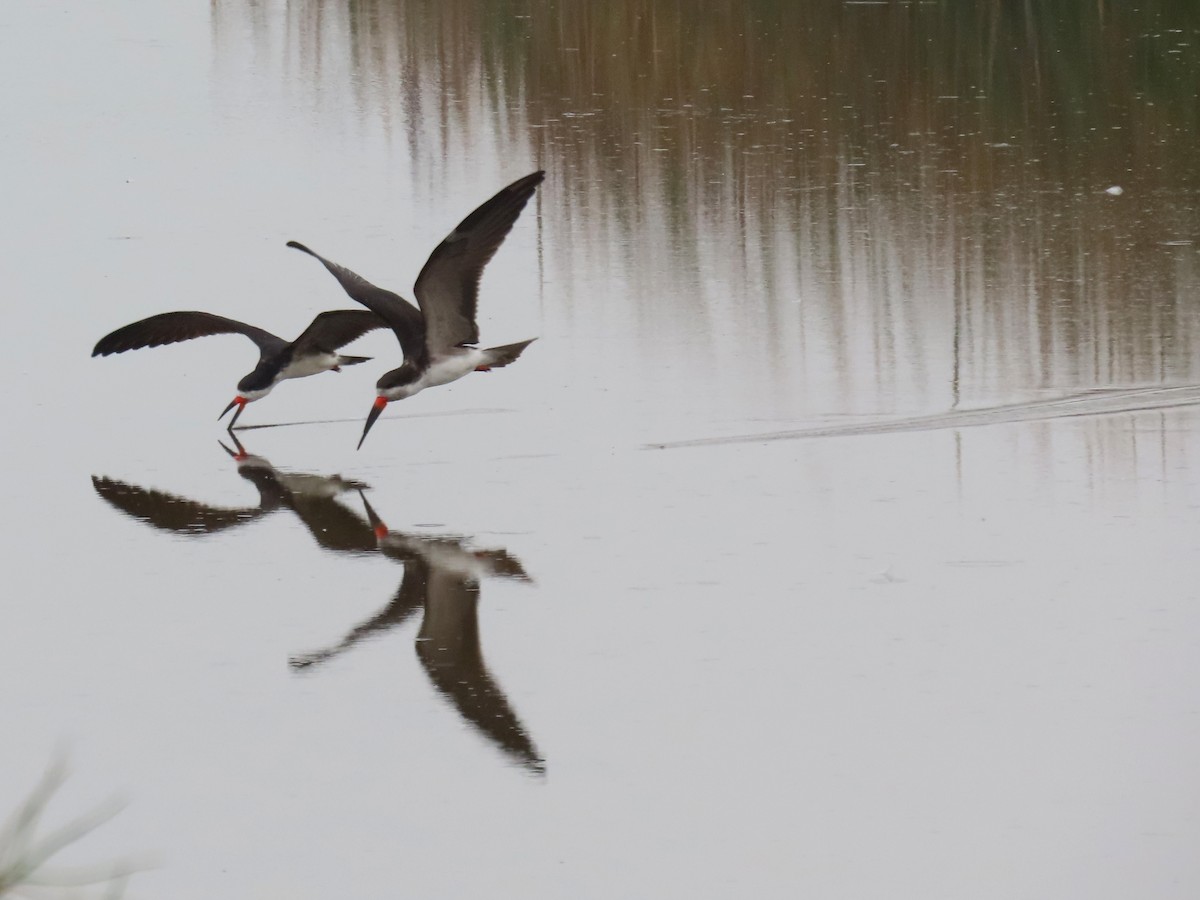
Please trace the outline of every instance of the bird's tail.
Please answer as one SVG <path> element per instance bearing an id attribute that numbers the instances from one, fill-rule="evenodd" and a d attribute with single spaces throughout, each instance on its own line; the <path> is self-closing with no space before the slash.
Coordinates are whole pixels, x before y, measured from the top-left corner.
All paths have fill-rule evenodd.
<path id="1" fill-rule="evenodd" d="M 338 359 L 338 364 L 341 366 L 351 365 L 363 363 L 371 360 L 371 357 L 367 357 L 344 355 L 339 354 Z"/>
<path id="2" fill-rule="evenodd" d="M 522 342 L 484 349 L 484 361 L 478 368 L 485 371 L 489 369 L 503 367 L 513 362 L 519 357 L 526 347 L 537 339 L 531 339 Z"/>

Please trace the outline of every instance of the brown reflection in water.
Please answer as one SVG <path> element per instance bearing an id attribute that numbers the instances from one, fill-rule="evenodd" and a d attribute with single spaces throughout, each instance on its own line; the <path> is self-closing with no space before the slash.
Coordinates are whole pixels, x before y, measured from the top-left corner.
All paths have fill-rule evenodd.
<path id="1" fill-rule="evenodd" d="M 366 484 L 336 475 L 328 476 L 279 470 L 263 457 L 248 453 L 238 439 L 231 434 L 236 450 L 220 445 L 236 461 L 238 474 L 256 486 L 260 500 L 256 506 L 235 508 L 214 506 L 198 501 L 100 476 L 92 476 L 93 486 L 98 496 L 126 515 L 159 530 L 194 536 L 216 533 L 241 526 L 283 509 L 293 512 L 320 546 L 326 550 L 349 553 L 373 553 L 376 549 L 375 536 L 369 524 L 345 506 L 337 497 L 348 491 L 366 489 Z"/>
<path id="2" fill-rule="evenodd" d="M 1021 392 L 1196 379 L 1200 158 L 1197 154 L 1200 8 L 1185 2 L 1043 4 L 678 2 L 537 3 L 532 0 L 450 0 L 434 5 L 381 0 L 288 2 L 276 22 L 243 0 L 213 0 L 216 53 L 246 21 L 263 58 L 280 57 L 321 97 L 341 91 L 365 119 L 404 139 L 418 191 L 433 191 L 481 145 L 509 156 L 528 156 L 550 172 L 542 209 L 556 308 L 582 331 L 620 315 L 631 343 L 681 357 L 715 378 L 732 371 L 824 409 L 934 408 L 1006 398 Z"/>
<path id="3" fill-rule="evenodd" d="M 526 770 L 543 775 L 546 767 L 529 734 L 484 662 L 477 619 L 481 580 L 494 577 L 531 581 L 518 560 L 503 549 L 478 550 L 469 546 L 469 539 L 461 536 L 406 534 L 388 530 L 362 495 L 363 484 L 340 477 L 288 472 L 274 467 L 265 458 L 251 454 L 234 438 L 238 451 L 226 450 L 238 463 L 238 472 L 257 486 L 261 501 L 255 506 L 240 508 L 216 507 L 195 500 L 99 476 L 91 478 L 97 495 L 116 510 L 157 530 L 195 537 L 226 531 L 282 509 L 292 510 L 323 550 L 354 555 L 381 553 L 404 564 L 403 580 L 387 607 L 375 616 L 350 630 L 340 642 L 322 650 L 291 658 L 292 669 L 308 669 L 343 653 L 360 642 L 403 624 L 419 610 L 424 614 L 417 640 L 417 655 L 431 682 L 462 718 Z M 337 498 L 356 489 L 367 513 L 367 519 L 352 511 Z"/>
<path id="4" fill-rule="evenodd" d="M 494 577 L 530 581 L 520 562 L 502 549 L 478 550 L 468 547 L 469 539 L 460 536 L 412 534 L 388 530 L 364 496 L 362 500 L 381 553 L 404 564 L 404 576 L 388 607 L 349 631 L 339 642 L 325 649 L 291 657 L 290 664 L 294 669 L 307 669 L 342 654 L 360 642 L 401 625 L 421 609 L 424 614 L 416 642 L 417 655 L 430 680 L 466 720 L 529 771 L 543 775 L 546 766 L 528 734 L 484 662 L 479 634 L 478 603 L 482 579 Z"/>

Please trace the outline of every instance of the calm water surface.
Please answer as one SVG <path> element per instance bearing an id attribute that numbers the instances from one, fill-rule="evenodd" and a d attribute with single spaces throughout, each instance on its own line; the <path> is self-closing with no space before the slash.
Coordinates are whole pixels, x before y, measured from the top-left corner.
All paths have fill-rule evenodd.
<path id="1" fill-rule="evenodd" d="M 121 0 L 101 7 L 9 4 L 0 13 L 4 276 L 12 338 L 4 356 L 6 589 L 0 603 L 0 810 L 15 808 L 53 758 L 66 755 L 74 772 L 49 811 L 46 831 L 116 795 L 125 810 L 63 855 L 62 863 L 136 862 L 127 897 L 988 897 L 1192 898 L 1200 888 L 1200 693 L 1200 101 L 1200 16 L 1186 3 L 1028 5 L 824 3 L 439 3 L 215 0 L 205 7 Z M 207 309 L 293 336 L 319 311 L 350 305 L 331 278 L 284 243 L 295 238 L 405 295 L 435 242 L 500 186 L 541 167 L 548 178 L 487 270 L 479 312 L 486 345 L 540 337 L 516 365 L 391 405 L 360 452 L 353 450 L 379 374 L 400 362 L 394 339 L 377 332 L 351 346 L 375 363 L 286 385 L 244 413 L 236 442 L 214 421 L 255 357 L 235 336 L 92 360 L 91 345 L 112 328 L 166 309 Z"/>

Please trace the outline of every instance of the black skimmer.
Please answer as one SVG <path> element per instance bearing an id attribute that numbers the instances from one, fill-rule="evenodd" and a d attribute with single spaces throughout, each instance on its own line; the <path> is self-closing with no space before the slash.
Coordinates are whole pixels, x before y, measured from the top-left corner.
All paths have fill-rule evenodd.
<path id="1" fill-rule="evenodd" d="M 368 361 L 368 357 L 342 355 L 334 352 L 371 330 L 384 327 L 386 323 L 371 311 L 339 310 L 319 313 L 295 341 L 289 342 L 260 328 L 210 313 L 195 311 L 179 311 L 160 314 L 129 324 L 103 337 L 95 346 L 92 356 L 105 356 L 145 347 L 154 347 L 211 335 L 226 334 L 241 334 L 251 339 L 259 348 L 260 358 L 257 367 L 238 382 L 238 393 L 218 418 L 237 408 L 227 427 L 230 433 L 247 403 L 264 398 L 280 381 L 312 375 Z"/>
<path id="2" fill-rule="evenodd" d="M 93 486 L 99 496 L 121 512 L 156 529 L 184 535 L 199 536 L 220 532 L 246 524 L 282 509 L 289 509 L 299 518 L 319 546 L 329 551 L 362 554 L 378 552 L 375 531 L 362 517 L 337 500 L 340 494 L 353 490 L 362 491 L 367 485 L 338 475 L 328 476 L 290 472 L 275 468 L 265 458 L 247 453 L 235 436 L 236 452 L 221 445 L 237 463 L 239 474 L 255 485 L 259 494 L 258 506 L 219 507 L 160 491 L 144 488 L 114 479 L 93 476 Z"/>
<path id="3" fill-rule="evenodd" d="M 476 347 L 479 339 L 476 317 L 479 281 L 483 270 L 546 175 L 540 170 L 509 185 L 468 215 L 431 253 L 413 287 L 419 310 L 395 293 L 377 287 L 354 272 L 323 257 L 296 241 L 286 245 L 315 257 L 335 277 L 349 296 L 383 318 L 396 334 L 405 358 L 402 366 L 383 375 L 377 382 L 377 397 L 365 423 L 359 447 L 388 402 L 408 398 L 425 389 L 454 381 L 473 371 L 487 371 L 513 363 L 533 340 L 483 349 Z"/>
<path id="4" fill-rule="evenodd" d="M 304 670 L 338 655 L 364 640 L 405 623 L 419 610 L 425 611 L 416 640 L 417 656 L 434 686 L 458 711 L 460 715 L 526 769 L 539 775 L 545 772 L 544 762 L 505 694 L 486 667 L 481 648 L 478 615 L 480 584 L 484 578 L 495 577 L 531 581 L 518 560 L 502 549 L 471 550 L 463 536 L 420 535 L 390 531 L 363 496 L 362 500 L 382 553 L 404 564 L 402 583 L 387 608 L 350 630 L 339 642 L 327 648 L 291 658 L 291 667 Z"/>

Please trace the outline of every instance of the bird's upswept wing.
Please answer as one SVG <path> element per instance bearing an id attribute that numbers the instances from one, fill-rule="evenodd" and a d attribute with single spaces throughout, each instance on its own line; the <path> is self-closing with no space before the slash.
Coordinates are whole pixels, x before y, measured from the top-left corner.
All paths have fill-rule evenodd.
<path id="1" fill-rule="evenodd" d="M 469 215 L 434 249 L 415 282 L 414 292 L 425 321 L 425 341 L 432 355 L 461 345 L 478 343 L 476 317 L 479 281 L 483 270 L 509 232 L 522 210 L 546 175 L 542 170 L 522 178 L 503 189 Z"/>
<path id="2" fill-rule="evenodd" d="M 353 271 L 321 256 L 299 242 L 289 241 L 287 246 L 304 252 L 320 261 L 335 278 L 349 296 L 383 319 L 396 335 L 406 359 L 422 367 L 426 358 L 424 320 L 419 310 L 397 294 L 374 285 Z"/>
<path id="3" fill-rule="evenodd" d="M 260 348 L 260 359 L 284 348 L 288 342 L 260 328 L 218 315 L 197 311 L 177 311 L 155 315 L 124 326 L 101 338 L 94 348 L 92 356 L 104 356 L 147 347 L 155 347 L 205 336 L 224 334 L 241 334 L 251 339 Z"/>
<path id="4" fill-rule="evenodd" d="M 355 340 L 364 334 L 375 329 L 387 327 L 387 323 L 375 313 L 368 310 L 338 310 L 323 312 L 317 315 L 310 324 L 294 343 L 296 352 L 301 353 L 316 349 L 328 351 L 334 351 Z"/>

